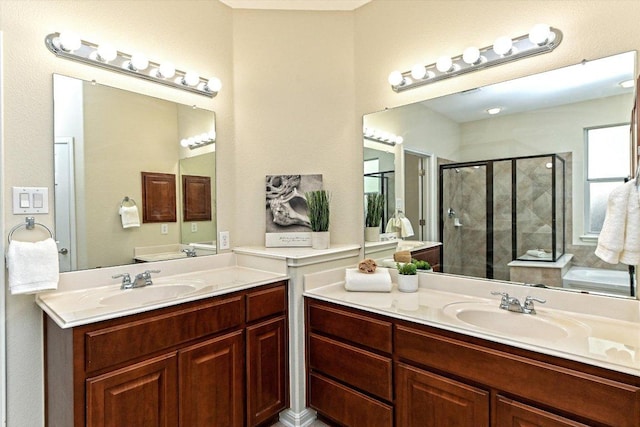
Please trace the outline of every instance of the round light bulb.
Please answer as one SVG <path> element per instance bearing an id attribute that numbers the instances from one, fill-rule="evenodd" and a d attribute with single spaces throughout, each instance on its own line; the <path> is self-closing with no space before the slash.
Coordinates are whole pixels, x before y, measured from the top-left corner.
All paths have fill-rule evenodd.
<path id="1" fill-rule="evenodd" d="M 417 64 L 412 67 L 411 71 L 411 75 L 414 79 L 418 80 L 426 77 L 427 73 L 425 66 L 421 64 Z"/>
<path id="2" fill-rule="evenodd" d="M 78 35 L 72 32 L 65 32 L 60 33 L 58 40 L 59 40 L 59 44 L 61 49 L 67 52 L 72 52 L 80 48 L 82 44 L 80 39 Z"/>
<path id="3" fill-rule="evenodd" d="M 529 40 L 534 44 L 541 46 L 546 44 L 550 39 L 552 33 L 549 25 L 545 24 L 537 24 L 530 29 L 529 36 Z"/>
<path id="4" fill-rule="evenodd" d="M 114 60 L 117 56 L 117 51 L 114 46 L 108 43 L 104 43 L 99 45 L 97 49 L 97 59 L 103 62 L 109 62 Z"/>
<path id="5" fill-rule="evenodd" d="M 494 52 L 499 55 L 502 56 L 508 55 L 511 51 L 512 47 L 512 40 L 508 37 L 504 36 L 496 39 L 494 43 L 493 48 Z"/>
<path id="6" fill-rule="evenodd" d="M 394 71 L 389 74 L 388 81 L 392 86 L 398 86 L 403 83 L 404 79 L 401 72 L 399 71 Z"/>
<path id="7" fill-rule="evenodd" d="M 402 144 L 404 141 L 403 137 L 401 136 L 396 136 L 395 141 L 396 144 Z"/>
<path id="8" fill-rule="evenodd" d="M 175 74 L 175 70 L 176 72 L 175 66 L 170 62 L 163 62 L 158 68 L 157 77 L 168 79 L 171 79 Z"/>
<path id="9" fill-rule="evenodd" d="M 462 55 L 463 60 L 466 64 L 473 65 L 477 63 L 480 59 L 480 50 L 476 47 L 467 47 L 463 52 L 463 57 Z"/>
<path id="10" fill-rule="evenodd" d="M 436 69 L 441 72 L 444 73 L 451 71 L 453 64 L 452 60 L 450 57 L 442 56 L 436 61 Z"/>
<path id="11" fill-rule="evenodd" d="M 206 84 L 206 89 L 207 89 L 212 92 L 216 92 L 215 93 L 219 92 L 222 86 L 222 84 L 221 80 L 216 77 L 210 77 Z"/>
<path id="12" fill-rule="evenodd" d="M 182 80 L 183 84 L 187 85 L 188 86 L 195 86 L 199 83 L 200 79 L 200 75 L 194 72 L 188 71 L 184 74 L 184 76 Z"/>
<path id="13" fill-rule="evenodd" d="M 148 59 L 147 58 L 144 54 L 139 53 L 135 53 L 131 56 L 130 61 L 130 65 L 134 71 L 140 71 L 144 70 L 148 67 L 149 63 Z"/>
<path id="14" fill-rule="evenodd" d="M 185 138 L 180 141 L 180 145 L 185 148 L 189 146 L 189 142 L 188 139 Z"/>
<path id="15" fill-rule="evenodd" d="M 217 135 L 215 130 L 211 130 L 208 134 L 208 136 L 211 141 L 215 141 Z"/>

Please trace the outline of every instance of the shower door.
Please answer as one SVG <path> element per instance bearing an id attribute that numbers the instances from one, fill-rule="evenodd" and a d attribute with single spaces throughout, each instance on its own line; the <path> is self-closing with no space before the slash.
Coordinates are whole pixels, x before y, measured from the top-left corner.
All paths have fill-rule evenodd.
<path id="1" fill-rule="evenodd" d="M 493 244 L 487 237 L 492 231 L 492 216 L 488 215 L 487 207 L 492 205 L 492 163 L 483 163 L 456 164 L 455 166 L 441 165 L 440 170 L 440 190 L 439 194 L 440 202 L 440 234 L 442 238 L 442 272 L 484 278 L 493 278 L 492 256 Z"/>

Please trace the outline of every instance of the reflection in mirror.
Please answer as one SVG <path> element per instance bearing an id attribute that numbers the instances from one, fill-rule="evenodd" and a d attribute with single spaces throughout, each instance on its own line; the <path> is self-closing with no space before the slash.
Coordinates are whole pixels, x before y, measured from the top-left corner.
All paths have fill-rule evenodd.
<path id="1" fill-rule="evenodd" d="M 55 193 L 56 237 L 59 241 L 59 247 L 68 249 L 67 254 L 60 254 L 60 270 L 65 271 L 121 265 L 148 260 L 160 260 L 186 257 L 182 249 L 196 247 L 183 245 L 197 243 L 197 255 L 215 253 L 215 143 L 192 149 L 180 145 L 180 140 L 196 135 L 215 133 L 215 117 L 213 112 L 152 97 L 59 75 L 54 75 Z M 178 222 L 143 223 L 142 172 L 208 177 L 211 181 L 211 219 L 182 223 L 183 205 L 181 188 L 175 190 Z M 124 205 L 136 207 L 140 225 L 125 228 L 119 210 L 126 197 L 130 200 Z M 181 187 L 181 179 L 177 179 L 176 186 Z"/>
<path id="2" fill-rule="evenodd" d="M 621 83 L 634 80 L 636 51 L 581 63 L 577 65 L 365 115 L 363 127 L 378 129 L 403 137 L 403 144 L 385 144 L 384 151 L 394 153 L 393 168 L 383 171 L 395 175 L 392 210 L 405 209 L 408 217 L 415 209 L 418 216 L 410 220 L 416 225 L 416 240 L 443 242 L 441 272 L 581 290 L 619 296 L 633 296 L 635 277 L 632 266 L 608 264 L 594 254 L 610 191 L 631 176 L 629 126 L 634 98 L 634 87 L 624 87 Z M 365 139 L 365 162 L 383 156 Z M 600 150 L 601 131 L 606 133 L 608 151 L 616 156 L 606 158 Z M 424 161 L 417 171 L 423 178 L 417 179 L 412 171 L 415 155 Z M 377 244 L 365 241 L 365 252 L 378 255 Z M 383 169 L 368 168 L 364 182 Z M 482 195 L 482 206 L 471 203 L 471 195 Z M 458 199 L 443 200 L 443 193 L 452 191 Z M 454 244 L 475 252 L 461 255 L 461 249 L 450 248 Z M 610 165 L 605 176 L 595 166 Z M 482 265 L 473 265 L 470 259 L 480 259 Z M 382 231 L 381 240 L 391 237 Z M 518 230 L 517 238 L 512 235 L 512 228 Z"/>

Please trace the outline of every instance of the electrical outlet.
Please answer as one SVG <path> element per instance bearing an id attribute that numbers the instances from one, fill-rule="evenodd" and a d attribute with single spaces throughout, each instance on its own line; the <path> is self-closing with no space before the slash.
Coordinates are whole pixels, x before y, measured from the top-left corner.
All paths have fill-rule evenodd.
<path id="1" fill-rule="evenodd" d="M 194 233 L 198 231 L 198 224 L 194 222 L 192 222 L 191 225 L 191 232 Z"/>
<path id="2" fill-rule="evenodd" d="M 221 231 L 219 234 L 219 241 L 218 243 L 219 249 L 223 250 L 231 248 L 230 247 L 230 239 L 229 232 L 227 231 Z"/>
<path id="3" fill-rule="evenodd" d="M 164 235 L 168 234 L 168 224 L 161 224 L 161 234 L 165 234 Z"/>

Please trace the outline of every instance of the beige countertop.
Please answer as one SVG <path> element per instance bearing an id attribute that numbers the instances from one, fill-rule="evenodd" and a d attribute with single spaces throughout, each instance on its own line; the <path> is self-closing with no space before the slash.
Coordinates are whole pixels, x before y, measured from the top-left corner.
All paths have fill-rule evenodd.
<path id="1" fill-rule="evenodd" d="M 389 269 L 394 283 L 391 293 L 346 291 L 339 270 L 323 276 L 323 272 L 305 276 L 306 284 L 305 296 L 363 310 L 534 351 L 640 376 L 640 325 L 637 300 L 607 297 L 547 289 L 536 288 L 502 282 L 465 278 L 437 273 L 420 273 L 420 289 L 415 293 L 398 292 L 395 282 L 397 271 Z M 514 313 L 499 309 L 500 297 L 491 295 L 491 291 L 507 292 L 523 301 L 526 295 L 547 299 L 547 304 L 535 303 L 537 315 Z M 469 307 L 489 316 L 498 316 L 499 326 L 494 329 L 491 325 L 484 327 L 476 322 L 468 323 L 459 314 Z"/>

